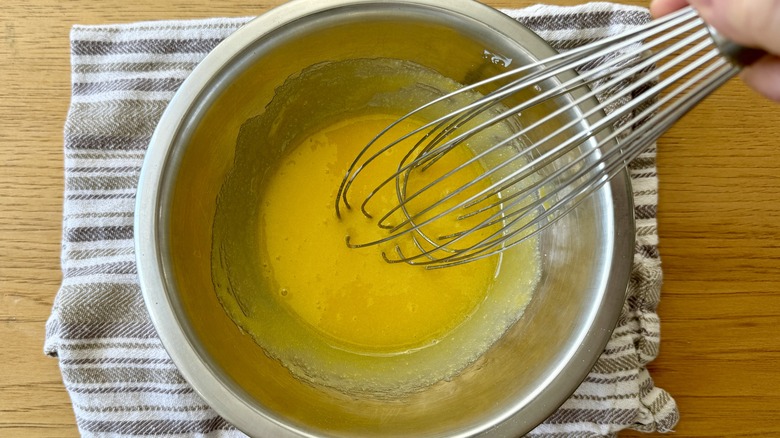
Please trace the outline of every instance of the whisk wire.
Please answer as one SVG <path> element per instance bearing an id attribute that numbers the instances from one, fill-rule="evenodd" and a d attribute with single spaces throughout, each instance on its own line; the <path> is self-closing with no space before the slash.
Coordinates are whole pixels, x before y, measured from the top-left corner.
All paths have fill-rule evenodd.
<path id="1" fill-rule="evenodd" d="M 545 166 L 569 152 L 580 145 L 594 134 L 601 131 L 611 125 L 625 114 L 635 110 L 639 106 L 656 94 L 654 90 L 660 91 L 661 87 L 657 86 L 647 90 L 643 97 L 634 100 L 606 116 L 590 127 L 588 131 L 581 132 L 555 147 L 548 153 L 526 164 L 515 173 L 510 180 L 494 189 L 500 192 L 522 180 L 540 166 Z M 566 164 L 542 182 L 524 187 L 500 201 L 504 202 L 527 193 L 536 191 L 542 186 L 571 169 L 586 159 L 601 148 L 587 148 L 577 159 Z M 582 115 L 584 119 L 607 108 L 633 91 L 643 86 L 653 78 L 644 77 Z M 528 151 L 548 142 L 576 124 L 576 121 L 568 124 L 523 151 Z M 463 217 L 496 207 L 498 204 L 490 204 Z M 616 130 L 610 139 L 615 138 L 631 126 L 625 126 Z M 576 101 L 575 104 L 581 104 L 583 100 L 592 97 L 593 93 L 589 93 Z M 550 120 L 552 116 L 548 116 L 528 128 L 536 127 L 541 122 Z M 473 207 L 475 203 L 463 203 L 465 208 Z M 560 110 L 553 113 L 552 117 L 561 114 Z M 703 43 L 691 50 L 697 50 L 706 43 Z M 569 110 L 571 104 L 563 108 Z M 685 72 L 691 70 L 686 68 Z M 652 57 L 649 61 L 653 61 Z"/>
<path id="2" fill-rule="evenodd" d="M 540 166 L 544 166 L 586 141 L 592 134 L 610 126 L 618 118 L 638 106 L 642 101 L 638 99 L 600 120 L 587 131 L 583 131 L 533 160 L 514 172 L 460 203 L 467 208 L 489 198 L 482 195 L 499 192 L 525 178 Z M 414 193 L 403 197 L 403 201 L 377 222 L 382 226 L 385 219 L 407 203 L 456 172 L 480 160 L 488 154 L 546 123 L 595 96 L 598 91 L 591 91 L 532 124 L 515 134 L 471 158 Z M 522 158 L 580 123 L 579 119 L 568 123 L 529 147 L 481 174 L 479 178 L 471 181 L 420 211 L 413 216 L 391 228 L 389 232 L 395 232 L 407 225 L 415 218 L 423 215 L 434 208 L 459 195 L 465 190 L 510 164 L 514 161 Z M 643 77 L 615 95 L 583 114 L 582 118 L 587 118 L 602 111 L 653 78 Z M 611 80 L 606 86 L 618 83 L 634 74 L 633 70 L 645 68 L 668 54 L 663 52 L 646 60 L 627 72 Z M 669 51 L 675 50 L 705 36 L 707 30 L 703 30 L 667 49 Z M 455 207 L 418 225 L 423 226 L 452 212 Z M 509 195 L 510 199 L 538 187 L 534 186 Z M 684 57 L 702 48 L 705 42 L 679 56 Z M 478 213 L 497 206 L 493 204 L 473 213 Z M 561 91 L 570 92 L 565 86 L 560 86 Z M 516 111 L 517 107 L 505 112 L 511 114 Z M 419 162 L 424 162 L 427 157 L 422 157 Z M 595 149 L 590 149 L 585 154 L 589 154 Z M 406 166 L 403 171 L 409 170 L 410 166 Z M 443 146 L 450 150 L 453 146 Z M 506 202 L 506 198 L 496 202 Z M 564 169 L 570 168 L 575 162 Z M 399 176 L 398 172 L 393 177 Z M 491 223 L 483 226 L 491 226 Z"/>
<path id="3" fill-rule="evenodd" d="M 588 131 L 584 131 L 555 148 L 548 155 L 539 157 L 516 172 L 512 179 L 502 186 L 495 188 L 498 192 L 515 183 L 517 179 L 521 179 L 537 165 L 545 165 L 577 146 L 595 133 L 599 132 L 646 100 L 648 96 L 643 99 L 635 99 L 631 105 L 626 105 L 604 117 L 597 123 L 590 126 Z M 624 88 L 589 111 L 583 114 L 581 118 L 586 119 L 608 108 L 627 96 L 632 92 L 642 87 L 654 78 L 646 76 Z M 548 122 L 597 95 L 597 91 L 593 91 L 564 106 L 522 130 L 526 132 L 532 130 Z M 655 57 L 650 58 L 604 85 L 605 88 L 618 84 L 635 74 L 635 70 L 640 70 L 655 62 L 657 57 L 664 54 L 660 54 Z M 580 122 L 576 120 L 565 125 L 546 137 L 527 148 L 523 152 L 531 151 L 547 143 Z M 596 149 L 588 149 L 583 154 L 590 154 Z M 533 189 L 532 187 L 521 188 L 521 192 Z M 652 95 L 650 91 L 645 95 Z M 465 204 L 468 208 L 472 204 Z M 680 44 L 687 42 L 683 40 Z M 516 196 L 516 193 L 510 196 Z"/>
<path id="4" fill-rule="evenodd" d="M 595 60 L 603 56 L 598 50 L 615 43 L 611 50 L 616 51 L 634 44 L 649 36 L 654 32 L 663 31 L 682 26 L 686 21 L 699 18 L 691 9 L 676 12 L 656 21 L 640 27 L 629 33 L 606 38 L 598 41 L 506 72 L 465 87 L 440 97 L 407 113 L 378 133 L 355 158 L 348 169 L 337 193 L 336 214 L 340 218 L 340 202 L 343 202 L 346 208 L 350 208 L 347 194 L 352 183 L 365 167 L 388 150 L 404 140 L 451 118 L 453 114 L 448 114 L 432 121 L 388 144 L 375 153 L 362 164 L 358 166 L 360 160 L 373 144 L 404 120 L 408 119 L 428 108 L 460 94 L 477 89 L 494 82 L 531 70 L 535 70 L 548 65 L 548 69 L 536 83 Z M 507 96 L 518 90 L 520 86 L 524 87 L 529 85 L 520 84 L 515 87 L 511 82 L 495 96 Z M 457 113 L 465 112 L 481 104 L 477 101 L 460 109 Z M 549 65 L 563 65 L 559 69 L 550 71 Z M 363 213 L 368 217 L 372 216 L 363 209 Z"/>
<path id="5" fill-rule="evenodd" d="M 602 172 L 579 186 L 571 190 L 568 195 L 545 209 L 544 213 L 548 219 L 553 216 L 561 217 L 566 214 L 558 209 L 567 205 L 582 193 L 587 193 L 600 187 L 611 179 L 614 171 L 619 170 L 642 152 L 643 147 L 628 148 L 636 152 L 625 156 L 622 148 L 612 148 L 602 156 L 600 161 L 582 169 L 561 184 L 568 187 L 575 182 L 600 167 Z M 709 67 L 662 99 L 652 105 L 639 114 L 639 117 L 649 115 L 665 103 L 684 91 L 684 89 L 711 73 L 718 67 L 725 65 L 725 61 L 721 61 Z M 514 205 L 506 205 L 502 212 L 502 220 L 515 216 L 521 215 L 538 208 L 554 198 L 554 193 L 542 197 L 516 211 L 507 212 Z M 550 182 L 583 159 L 587 155 L 582 155 L 578 160 L 568 164 L 557 172 L 531 187 L 522 189 L 528 192 L 536 192 Z M 622 133 L 630 128 L 626 125 L 617 129 L 611 134 L 600 142 L 599 147 L 619 137 Z M 644 143 L 644 139 L 654 140 L 653 131 L 636 138 L 626 137 L 625 143 L 633 144 L 633 142 Z M 664 123 L 677 115 L 673 114 L 667 117 L 666 113 L 658 115 L 661 122 L 658 129 L 662 132 L 667 128 Z M 675 74 L 675 76 L 681 76 L 703 64 L 707 60 L 701 60 Z M 519 234 L 535 224 L 530 223 L 517 230 Z M 592 153 L 600 149 L 593 148 L 588 150 L 586 154 Z M 660 82 L 655 88 L 663 88 L 665 84 Z M 692 100 L 701 93 L 697 92 L 691 96 Z M 579 201 L 571 207 L 577 207 Z M 726 80 L 732 76 L 726 75 Z M 673 81 L 673 77 L 666 81 Z M 455 235 L 444 236 L 450 237 Z"/>
<path id="6" fill-rule="evenodd" d="M 724 57 L 719 40 L 690 7 L 627 33 L 610 37 L 503 73 L 442 96 L 406 114 L 375 136 L 354 160 L 345 175 L 336 197 L 336 212 L 339 216 L 341 203 L 349 210 L 348 192 L 358 177 L 384 153 L 415 137 L 393 173 L 380 181 L 364 198 L 360 208 L 365 217 L 372 217 L 367 204 L 385 187 L 393 181 L 398 202 L 380 215 L 377 223 L 388 234 L 361 242 L 346 241 L 352 248 L 386 243 L 409 234 L 413 251 L 406 253 L 398 243 L 393 246 L 394 257 L 383 251 L 382 255 L 387 262 L 426 266 L 431 269 L 458 265 L 496 255 L 529 239 L 570 213 L 613 179 L 691 108 L 740 71 L 740 67 Z M 413 189 L 410 180 L 427 172 L 455 148 L 466 147 L 479 136 L 522 117 L 527 110 L 545 105 L 555 107 L 539 118 L 514 130 Z M 403 121 L 430 110 L 459 95 L 467 96 L 486 86 L 496 89 L 382 145 L 378 142 Z M 478 176 L 445 188 L 432 202 L 420 206 L 418 200 L 437 186 L 451 180 L 455 174 L 476 167 L 484 167 Z M 465 229 L 441 232 L 429 226 L 454 216 L 456 222 L 470 220 Z M 530 92 L 531 96 L 513 105 L 504 102 Z M 563 80 L 558 79 L 574 69 L 580 74 Z M 761 54 L 751 53 L 750 60 Z"/>
<path id="7" fill-rule="evenodd" d="M 708 76 L 714 74 L 715 81 L 698 85 L 689 96 L 683 106 L 665 110 L 658 114 L 658 124 L 648 131 L 634 131 L 624 141 L 638 145 L 649 145 L 671 126 L 686 112 L 724 83 L 738 73 L 739 69 L 721 59 L 715 64 L 708 67 L 674 91 L 675 96 L 683 92 L 686 88 Z M 475 245 L 476 250 L 465 255 L 455 255 L 433 260 L 429 255 L 435 251 L 418 248 L 430 257 L 428 262 L 414 262 L 420 256 L 405 257 L 399 247 L 395 247 L 400 259 L 396 260 L 385 258 L 388 262 L 404 262 L 416 265 L 429 265 L 428 268 L 435 269 L 462 264 L 499 254 L 533 236 L 527 233 L 514 241 L 510 239 L 533 228 L 535 232 L 539 232 L 554 224 L 555 219 L 540 223 L 526 223 L 519 228 L 510 232 L 506 239 L 492 242 L 479 248 Z M 626 155 L 620 154 L 621 160 L 613 160 L 606 166 L 602 175 L 572 190 L 568 198 L 560 200 L 546 210 L 545 215 L 557 213 L 556 218 L 562 217 L 574 210 L 588 198 L 580 196 L 575 202 L 569 202 L 579 194 L 590 193 L 602 187 L 629 162 L 637 158 L 645 149 L 641 147 L 632 147 Z M 534 205 L 525 207 L 525 210 L 532 210 L 550 198 L 549 195 Z M 650 106 L 645 112 L 655 111 L 663 102 Z"/>

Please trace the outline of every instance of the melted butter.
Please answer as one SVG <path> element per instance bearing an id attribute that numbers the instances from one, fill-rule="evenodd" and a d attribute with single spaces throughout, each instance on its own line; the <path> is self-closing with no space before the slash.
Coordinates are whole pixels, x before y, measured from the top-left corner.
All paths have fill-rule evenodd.
<path id="1" fill-rule="evenodd" d="M 260 212 L 262 231 L 276 297 L 292 313 L 327 337 L 335 347 L 370 354 L 396 354 L 433 344 L 469 317 L 486 297 L 496 271 L 498 256 L 457 267 L 440 270 L 426 270 L 401 264 L 388 264 L 382 259 L 376 246 L 352 249 L 345 245 L 345 235 L 382 237 L 376 223 L 357 212 L 348 212 L 341 221 L 335 216 L 334 203 L 344 170 L 368 141 L 394 120 L 391 116 L 373 115 L 346 120 L 311 135 L 286 155 L 268 182 Z M 390 151 L 363 172 L 360 186 L 351 189 L 355 199 L 360 200 L 387 176 L 392 174 L 407 148 L 402 144 Z M 387 212 L 398 202 L 393 187 L 388 186 L 369 204 L 372 211 Z M 435 164 L 444 170 L 469 158 L 464 148 L 457 148 Z M 481 169 L 475 162 L 468 171 L 454 174 L 448 185 L 463 185 L 475 178 Z M 456 231 L 464 226 L 456 220 L 439 221 L 431 234 Z M 426 206 L 443 195 L 444 188 L 425 192 L 425 196 L 414 200 Z M 396 128 L 400 132 L 408 132 L 419 126 L 406 120 Z M 432 167 L 425 174 L 437 175 Z"/>

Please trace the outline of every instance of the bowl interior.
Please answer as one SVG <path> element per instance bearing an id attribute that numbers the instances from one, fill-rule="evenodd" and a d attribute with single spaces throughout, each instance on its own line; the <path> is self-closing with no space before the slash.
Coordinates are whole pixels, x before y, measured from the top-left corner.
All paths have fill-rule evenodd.
<path id="1" fill-rule="evenodd" d="M 159 129 L 175 132 L 165 146 L 165 161 L 160 164 L 159 198 L 153 207 L 159 244 L 159 271 L 164 285 L 160 301 L 144 292 L 156 325 L 161 305 L 171 312 L 174 322 L 161 329 L 162 340 L 188 380 L 217 411 L 248 434 L 299 434 L 353 436 L 446 436 L 484 433 L 522 434 L 546 417 L 576 388 L 605 344 L 621 308 L 628 277 L 632 233 L 627 180 L 621 176 L 540 236 L 542 278 L 522 318 L 477 362 L 454 379 L 402 398 L 381 400 L 350 396 L 302 383 L 263 351 L 228 318 L 217 299 L 211 276 L 212 230 L 220 190 L 233 165 L 242 124 L 266 111 L 280 86 L 289 78 L 318 63 L 370 58 L 389 58 L 413 61 L 466 85 L 506 70 L 492 55 L 512 60 L 512 67 L 549 54 L 550 50 L 534 35 L 497 12 L 476 4 L 462 9 L 431 4 L 356 3 L 315 11 L 268 32 L 269 20 L 250 23 L 241 33 L 241 38 L 228 39 L 217 51 L 226 51 L 216 72 L 201 84 L 186 83 L 180 92 L 188 102 L 186 113 L 164 116 Z M 531 119 L 550 112 L 561 103 L 563 98 L 537 106 L 522 117 Z M 283 151 L 280 142 L 258 148 L 258 153 L 270 163 Z M 499 287 L 512 289 L 512 269 L 509 265 L 499 280 Z M 562 115 L 559 126 L 578 116 L 578 110 Z M 247 199 L 252 199 L 259 186 L 247 183 Z M 587 120 L 572 127 L 572 132 L 586 128 Z M 547 133 L 536 130 L 530 141 Z M 292 110 L 300 100 L 290 99 Z M 180 337 L 166 335 L 174 329 Z M 335 98 L 323 92 L 322 99 Z"/>

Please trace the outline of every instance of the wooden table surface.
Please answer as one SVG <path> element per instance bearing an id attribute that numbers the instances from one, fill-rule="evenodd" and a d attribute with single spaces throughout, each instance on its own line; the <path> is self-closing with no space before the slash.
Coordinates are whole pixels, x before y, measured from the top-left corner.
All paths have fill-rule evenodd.
<path id="1" fill-rule="evenodd" d="M 662 321 L 661 356 L 650 366 L 657 385 L 668 390 L 677 400 L 682 417 L 675 435 L 679 437 L 728 436 L 780 436 L 780 269 L 780 107 L 758 96 L 735 80 L 697 108 L 659 142 L 660 201 L 658 214 L 661 252 L 665 277 L 660 310 Z M 70 99 L 68 31 L 73 24 L 100 24 L 141 20 L 254 15 L 282 1 L 206 0 L 3 0 L 0 14 L 0 272 L 0 436 L 77 437 L 70 401 L 63 387 L 56 360 L 43 356 L 44 326 L 61 278 L 59 263 L 63 182 L 62 129 Z M 523 7 L 533 2 L 523 0 L 495 0 L 487 3 L 501 7 Z M 622 1 L 646 7 L 645 0 Z"/>

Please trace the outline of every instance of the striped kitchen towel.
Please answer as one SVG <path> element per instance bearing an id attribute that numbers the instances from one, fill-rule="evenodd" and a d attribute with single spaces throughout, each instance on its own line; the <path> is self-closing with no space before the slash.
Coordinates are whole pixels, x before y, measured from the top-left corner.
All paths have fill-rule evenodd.
<path id="1" fill-rule="evenodd" d="M 160 343 L 146 311 L 136 277 L 132 228 L 135 190 L 146 146 L 157 122 L 172 95 L 197 63 L 218 43 L 246 22 L 248 18 L 217 19 L 74 27 L 71 34 L 72 66 L 72 99 L 64 131 L 65 167 L 65 189 L 62 258 L 63 280 L 47 324 L 44 353 L 58 357 L 65 386 L 71 397 L 79 430 L 83 436 L 177 435 L 182 436 L 244 436 L 207 406 L 180 375 Z M 659 320 L 655 310 L 660 298 L 661 273 L 656 226 L 657 184 L 654 151 L 650 151 L 631 164 L 637 223 L 636 249 L 628 299 L 610 342 L 586 380 L 560 409 L 528 435 L 534 437 L 588 437 L 611 436 L 625 428 L 669 432 L 679 418 L 675 402 L 665 391 L 655 387 L 645 366 L 659 353 Z M 563 50 L 631 28 L 649 20 L 648 10 L 605 3 L 593 3 L 575 7 L 538 6 L 505 12 L 546 38 L 556 49 Z"/>

